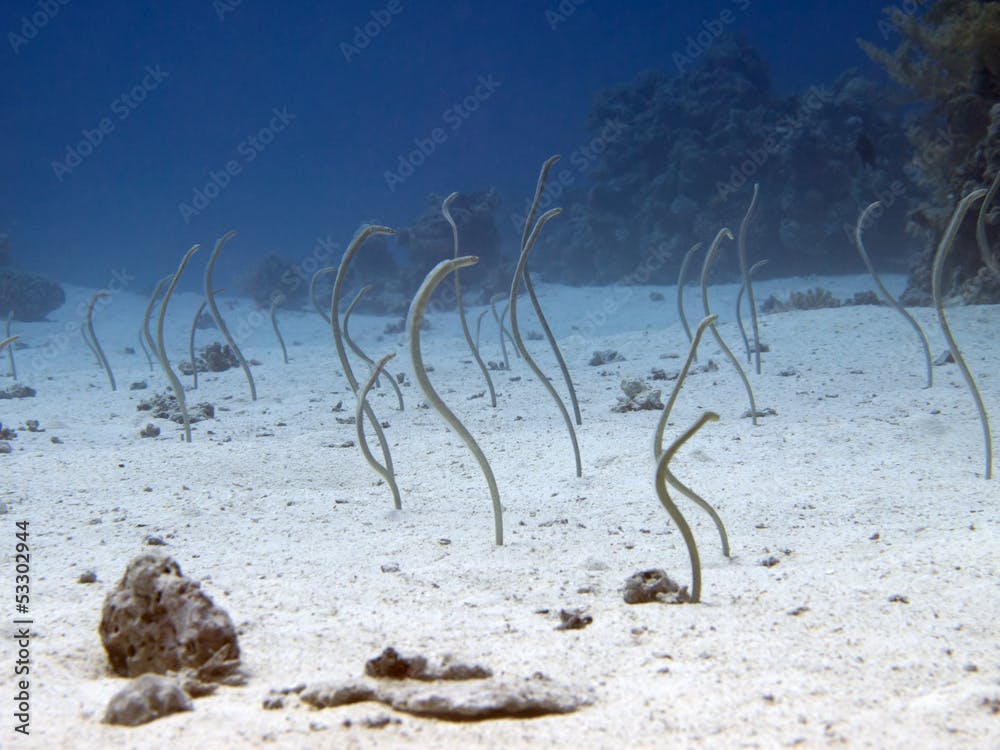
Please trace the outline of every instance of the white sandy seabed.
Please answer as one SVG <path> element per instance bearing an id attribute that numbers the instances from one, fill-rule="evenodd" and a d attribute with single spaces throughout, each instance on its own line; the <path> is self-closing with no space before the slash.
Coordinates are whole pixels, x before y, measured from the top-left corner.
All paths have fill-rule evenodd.
<path id="1" fill-rule="evenodd" d="M 13 734 L 12 638 L 5 638 L 2 746 L 47 748 L 744 747 L 1000 748 L 999 480 L 984 480 L 983 438 L 972 399 L 955 364 L 934 367 L 934 388 L 924 389 L 924 360 L 913 330 L 890 308 L 865 306 L 762 316 L 763 374 L 750 374 L 759 408 L 777 411 L 751 426 L 743 384 L 709 336 L 699 359 L 716 361 L 718 371 L 690 375 L 666 429 L 670 442 L 709 408 L 721 414 L 681 449 L 670 468 L 715 506 L 727 526 L 734 557 L 725 560 L 709 517 L 681 498 L 704 562 L 702 604 L 625 604 L 623 581 L 637 571 L 659 567 L 686 586 L 691 575 L 686 547 L 654 493 L 652 438 L 659 412 L 613 413 L 621 378 L 679 369 L 687 347 L 670 288 L 577 289 L 541 284 L 542 303 L 564 350 L 581 400 L 583 476 L 577 479 L 567 429 L 542 386 L 512 354 L 512 371 L 495 373 L 499 407 L 491 408 L 453 313 L 431 315 L 423 351 L 437 389 L 475 435 L 495 470 L 505 511 L 506 545 L 494 547 L 490 494 L 473 458 L 412 385 L 404 388 L 407 409 L 399 413 L 388 387 L 374 391 L 370 401 L 387 428 L 402 496 L 401 513 L 359 454 L 353 426 L 336 421 L 354 408 L 325 325 L 313 311 L 280 314 L 291 362 L 284 366 L 269 323 L 240 299 L 222 306 L 232 328 L 251 328 L 242 343 L 254 366 L 259 399 L 252 403 L 240 369 L 205 375 L 188 400 L 214 403 L 216 418 L 196 424 L 191 445 L 169 421 L 155 440 L 138 437 L 149 416 L 135 405 L 166 386 L 140 353 L 130 354 L 146 299 L 123 291 L 94 317 L 120 386 L 113 393 L 77 334 L 80 309 L 91 290 L 75 288 L 49 322 L 14 325 L 30 348 L 19 351 L 21 381 L 38 389 L 36 398 L 0 401 L 0 421 L 17 429 L 36 419 L 42 432 L 19 429 L 10 455 L 1 455 L 4 633 L 13 636 L 15 524 L 29 521 L 31 556 L 31 738 Z M 248 681 L 195 701 L 194 709 L 131 730 L 101 723 L 107 702 L 126 682 L 111 673 L 97 631 L 103 601 L 133 557 L 152 550 L 168 553 L 234 618 Z M 540 673 L 587 702 L 571 714 L 462 723 L 420 718 L 369 702 L 319 711 L 293 701 L 280 711 L 261 708 L 269 689 L 361 677 L 365 662 L 388 646 L 434 659 L 449 653 L 515 681 Z M 951 308 L 951 324 L 991 414 L 1000 415 L 1000 307 Z M 399 352 L 390 368 L 414 382 L 403 334 L 382 335 L 387 318 L 356 315 L 351 331 L 371 356 Z M 872 285 L 862 276 L 778 280 L 757 284 L 757 299 L 823 285 L 841 299 Z M 187 325 L 200 298 L 184 293 L 172 300 L 167 329 L 171 360 L 186 358 Z M 736 286 L 711 289 L 726 341 L 743 355 L 732 312 Z M 938 355 L 946 347 L 932 309 L 913 309 Z M 580 608 L 594 620 L 583 630 L 556 630 L 560 610 Z M 528 341 L 559 390 L 564 387 L 544 341 Z M 487 359 L 500 360 L 497 328 L 486 318 L 482 346 Z M 597 367 L 586 364 L 594 350 L 616 349 L 625 360 Z M 692 324 L 702 316 L 694 287 L 687 296 Z M 522 330 L 539 328 L 522 301 Z M 96 571 L 97 583 L 78 583 L 84 570 Z M 149 536 L 161 537 L 168 546 L 147 547 Z M 199 332 L 202 345 L 219 334 Z"/>

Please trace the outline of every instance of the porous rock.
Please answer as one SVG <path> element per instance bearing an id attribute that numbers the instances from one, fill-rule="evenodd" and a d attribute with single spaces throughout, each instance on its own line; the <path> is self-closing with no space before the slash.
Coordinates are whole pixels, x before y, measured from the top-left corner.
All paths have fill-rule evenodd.
<path id="1" fill-rule="evenodd" d="M 31 387 L 20 384 L 15 384 L 0 390 L 0 399 L 17 399 L 34 397 L 37 395 L 37 391 Z"/>
<path id="2" fill-rule="evenodd" d="M 662 569 L 650 569 L 633 574 L 626 581 L 623 597 L 625 602 L 629 604 L 647 603 L 657 601 L 665 603 L 680 603 L 690 601 L 690 596 L 686 587 L 682 587 L 674 581 Z"/>
<path id="3" fill-rule="evenodd" d="M 433 686 L 418 680 L 366 682 L 320 683 L 305 688 L 300 695 L 302 702 L 319 709 L 371 701 L 381 703 L 395 710 L 415 715 L 460 722 L 504 718 L 531 718 L 551 714 L 570 713 L 591 702 L 590 695 L 581 695 L 565 686 L 557 684 L 542 674 L 537 673 L 522 680 L 506 680 L 484 679 L 469 683 L 456 681 L 434 682 Z"/>
<path id="4" fill-rule="evenodd" d="M 664 406 L 661 400 L 661 390 L 653 389 L 643 380 L 639 378 L 623 378 L 620 385 L 625 397 L 619 397 L 618 402 L 612 409 L 613 412 L 621 413 L 648 410 L 662 410 Z"/>
<path id="5" fill-rule="evenodd" d="M 221 372 L 241 366 L 234 350 L 228 344 L 224 345 L 219 342 L 213 342 L 200 349 L 195 358 L 195 366 L 199 372 Z M 191 363 L 185 360 L 178 363 L 178 370 L 185 375 L 191 375 L 193 371 Z"/>
<path id="6" fill-rule="evenodd" d="M 154 395 L 148 400 L 141 401 L 135 408 L 140 411 L 150 411 L 153 417 L 169 420 L 179 424 L 183 424 L 183 414 L 180 408 L 179 403 L 174 395 L 163 393 Z M 214 406 L 206 401 L 193 405 L 187 406 L 189 420 L 192 424 L 203 420 L 214 418 Z"/>
<path id="7" fill-rule="evenodd" d="M 594 351 L 588 363 L 591 366 L 599 366 L 613 362 L 620 361 L 624 361 L 624 357 L 619 354 L 616 350 L 612 350 L 608 350 Z"/>
<path id="8" fill-rule="evenodd" d="M 213 661 L 237 662 L 240 654 L 235 627 L 228 614 L 214 604 L 198 583 L 184 576 L 177 562 L 168 556 L 150 553 L 139 556 L 131 561 L 116 589 L 106 597 L 99 627 L 100 636 L 112 667 L 117 674 L 130 677 L 152 672 L 161 674 L 171 671 L 196 670 Z"/>
<path id="9" fill-rule="evenodd" d="M 193 709 L 191 700 L 175 679 L 153 674 L 144 674 L 134 680 L 113 696 L 108 705 L 103 721 L 108 724 L 128 726 L 138 726 L 179 711 L 189 711 Z"/>
<path id="10" fill-rule="evenodd" d="M 451 721 L 470 721 L 503 718 L 532 718 L 546 715 L 571 713 L 590 701 L 563 687 L 555 684 L 543 675 L 537 674 L 519 681 L 503 681 L 489 680 L 469 685 L 462 683 L 439 684 L 432 690 L 416 686 L 393 691 L 387 701 L 394 710 Z"/>
<path id="11" fill-rule="evenodd" d="M 365 674 L 370 677 L 394 679 L 412 679 L 424 681 L 456 681 L 488 678 L 493 674 L 488 668 L 475 664 L 468 664 L 458 661 L 452 655 L 447 655 L 438 663 L 432 665 L 424 655 L 416 654 L 407 656 L 401 654 L 391 647 L 387 647 L 376 657 L 367 661 L 365 665 Z"/>
<path id="12" fill-rule="evenodd" d="M 374 687 L 362 682 L 349 682 L 347 683 L 320 683 L 309 686 L 301 692 L 300 697 L 302 701 L 315 708 L 319 709 L 370 701 L 379 701 L 380 697 Z"/>

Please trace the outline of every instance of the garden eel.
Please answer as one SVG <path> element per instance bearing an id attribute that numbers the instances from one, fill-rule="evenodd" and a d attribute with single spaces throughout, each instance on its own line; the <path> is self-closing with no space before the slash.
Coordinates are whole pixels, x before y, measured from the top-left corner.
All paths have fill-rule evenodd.
<path id="1" fill-rule="evenodd" d="M 101 368 L 101 363 L 93 343 L 90 338 L 87 329 L 85 320 L 81 320 L 79 327 L 81 338 L 84 342 L 95 358 L 95 362 L 98 368 Z"/>
<path id="2" fill-rule="evenodd" d="M 323 275 L 336 272 L 339 268 L 335 266 L 329 266 L 317 270 L 314 274 L 310 282 L 309 291 L 310 302 L 326 323 L 330 324 L 329 316 L 323 308 L 318 302 L 316 295 L 316 289 L 319 278 Z"/>
<path id="3" fill-rule="evenodd" d="M 147 346 L 144 335 L 144 332 L 141 328 L 138 333 L 138 340 L 146 358 L 151 371 L 153 368 L 153 364 L 150 352 Z"/>
<path id="4" fill-rule="evenodd" d="M 349 320 L 354 310 L 365 294 L 375 287 L 367 285 L 360 289 L 344 313 L 342 325 L 342 332 L 344 340 L 350 349 L 370 367 L 374 367 L 376 363 L 353 340 L 349 332 Z M 395 378 L 387 371 L 386 376 L 397 396 L 399 410 L 404 411 L 404 403 L 402 393 Z M 377 377 L 375 383 L 379 382 Z"/>
<path id="5" fill-rule="evenodd" d="M 276 309 L 277 305 L 285 300 L 284 295 L 279 293 L 273 296 L 270 311 L 270 317 L 273 329 L 280 345 L 282 351 L 284 364 L 288 364 L 288 359 L 287 350 L 282 336 L 279 329 L 276 317 Z"/>
<path id="6" fill-rule="evenodd" d="M 161 365 L 170 383 L 181 410 L 186 442 L 191 443 L 191 431 L 183 387 L 169 365 L 164 344 L 164 321 L 169 299 L 187 264 L 195 252 L 200 248 L 200 244 L 194 244 L 183 257 L 176 272 L 172 277 L 161 302 L 157 321 L 156 347 Z"/>
<path id="7" fill-rule="evenodd" d="M 734 237 L 728 228 L 722 228 L 718 233 L 707 254 L 702 268 L 701 283 L 703 310 L 706 317 L 712 315 L 708 300 L 708 277 L 711 266 L 723 238 L 728 237 L 731 241 Z M 743 383 L 749 399 L 752 424 L 757 425 L 757 413 L 754 396 L 748 379 L 738 360 L 723 340 L 714 323 L 710 323 L 710 328 L 718 344 L 737 370 Z"/>
<path id="8" fill-rule="evenodd" d="M 197 309 L 192 322 L 189 337 L 189 355 L 192 368 L 193 382 L 193 389 L 197 389 L 198 385 L 198 373 L 195 355 L 194 346 L 196 332 L 198 322 L 207 304 L 207 300 L 203 300 Z M 225 290 L 222 288 L 215 290 L 215 295 L 220 293 Z"/>
<path id="9" fill-rule="evenodd" d="M 420 343 L 420 330 L 428 300 L 437 287 L 450 272 L 478 263 L 476 255 L 442 260 L 428 273 L 413 299 L 408 313 L 407 326 L 410 350 L 415 377 L 430 404 L 435 408 L 447 424 L 465 443 L 470 452 L 474 455 L 487 482 L 491 497 L 494 519 L 496 546 L 503 546 L 503 528 L 502 509 L 495 477 L 485 456 L 473 437 L 458 418 L 446 405 L 430 383 L 423 362 Z"/>
<path id="10" fill-rule="evenodd" d="M 755 183 L 750 204 L 738 230 L 738 253 L 740 268 L 750 307 L 755 351 L 755 370 L 757 374 L 761 375 L 761 367 L 758 319 L 752 285 L 751 273 L 748 267 L 746 256 L 746 236 L 747 228 L 756 208 L 759 192 L 759 183 Z"/>
<path id="11" fill-rule="evenodd" d="M 488 369 L 482 359 L 477 346 L 473 340 L 466 318 L 462 297 L 460 278 L 460 273 L 456 269 L 454 277 L 456 300 L 462 331 L 468 346 L 472 353 L 474 358 L 486 381 L 490 395 L 491 407 L 497 407 L 497 400 L 494 385 Z M 459 193 L 453 191 L 444 201 L 442 205 L 442 213 L 452 230 L 454 249 L 453 258 L 460 258 L 458 227 L 450 211 L 450 205 L 458 197 Z"/>
<path id="12" fill-rule="evenodd" d="M 339 306 L 343 283 L 349 264 L 360 247 L 370 237 L 377 234 L 394 235 L 395 231 L 387 227 L 376 225 L 365 225 L 358 231 L 345 251 L 339 265 L 331 295 L 330 324 L 339 359 L 346 378 L 353 394 L 357 396 L 359 384 L 353 372 L 344 344 L 339 317 Z M 373 467 L 389 486 L 393 496 L 394 506 L 397 510 L 401 509 L 401 499 L 395 476 L 390 450 L 382 427 L 370 405 L 363 401 L 364 414 L 371 424 L 376 435 L 385 461 L 384 465 L 376 463 Z"/>
<path id="13" fill-rule="evenodd" d="M 979 415 L 985 443 L 985 479 L 992 479 L 992 452 L 991 433 L 986 410 L 977 385 L 953 337 L 944 312 L 942 296 L 942 275 L 945 258 L 950 250 L 961 223 L 972 203 L 986 195 L 987 191 L 981 188 L 973 191 L 960 200 L 955 209 L 949 224 L 935 254 L 932 269 L 932 294 L 942 331 L 946 339 L 953 358 L 958 366 L 974 399 Z"/>
<path id="14" fill-rule="evenodd" d="M 150 331 L 149 323 L 153 308 L 164 286 L 172 279 L 173 275 L 167 275 L 158 281 L 150 298 L 147 304 L 144 315 L 140 333 L 145 339 L 151 352 L 157 356 L 158 361 L 160 358 L 160 354 L 155 341 Z"/>
<path id="15" fill-rule="evenodd" d="M 496 308 L 496 302 L 500 299 L 508 298 L 503 294 L 495 294 L 490 299 L 490 306 L 492 310 L 493 316 L 499 326 L 501 349 L 504 362 L 504 369 L 510 371 L 510 365 L 505 340 L 505 336 L 510 336 L 503 322 L 503 318 Z M 505 316 L 510 303 L 504 311 Z"/>
<path id="16" fill-rule="evenodd" d="M 98 340 L 95 333 L 92 320 L 93 309 L 98 299 L 107 298 L 112 295 L 106 291 L 98 291 L 93 294 L 88 303 L 85 319 L 86 328 L 95 353 L 107 375 L 109 382 L 112 391 L 116 391 L 116 383 L 108 361 Z"/>
<path id="17" fill-rule="evenodd" d="M 540 325 L 555 357 L 568 390 L 576 424 L 581 426 L 582 418 L 575 389 L 564 358 L 539 303 L 528 268 L 525 264 L 522 274 L 523 281 Z M 549 172 L 554 164 L 560 159 L 560 155 L 554 155 L 544 162 L 537 181 L 535 194 L 527 217 L 522 235 L 521 248 L 523 252 L 531 232 L 533 222 L 542 196 Z"/>
<path id="18" fill-rule="evenodd" d="M 917 333 L 924 353 L 926 374 L 926 389 L 933 386 L 932 361 L 928 339 L 918 322 L 912 317 L 884 285 L 876 271 L 863 243 L 862 230 L 871 212 L 882 205 L 880 201 L 874 201 L 860 215 L 855 228 L 855 243 L 861 257 L 882 295 L 906 320 Z"/>
<path id="19" fill-rule="evenodd" d="M 367 405 L 367 395 L 379 377 L 386 363 L 396 355 L 393 351 L 380 359 L 377 363 L 373 362 L 372 371 L 357 393 L 357 402 L 355 412 L 355 423 L 359 446 L 363 456 L 370 466 L 380 475 L 384 477 L 384 469 L 371 452 L 366 439 L 364 429 L 364 412 Z M 398 501 L 398 495 L 394 493 L 394 504 Z M 395 506 L 397 510 L 401 508 L 397 502 Z M 386 372 L 386 377 L 391 379 L 390 375 Z"/>
<path id="20" fill-rule="evenodd" d="M 672 393 L 662 414 L 654 438 L 654 458 L 659 459 L 663 450 L 662 446 L 663 436 L 669 415 L 676 400 L 691 365 L 695 358 L 696 351 L 704 332 L 710 324 L 714 323 L 718 316 L 713 315 L 705 318 L 700 322 L 694 334 L 688 356 L 684 366 L 679 374 Z M 668 468 L 665 468 L 667 481 L 709 514 L 715 524 L 720 536 L 723 553 L 727 558 L 731 556 L 728 538 L 723 522 L 711 505 L 673 475 Z"/>
<path id="21" fill-rule="evenodd" d="M 579 447 L 572 420 L 562 400 L 551 383 L 531 356 L 526 347 L 520 333 L 517 320 L 517 303 L 518 289 L 526 268 L 528 258 L 541 230 L 548 221 L 561 213 L 562 208 L 553 208 L 542 214 L 535 225 L 522 250 L 513 278 L 510 295 L 510 312 L 511 328 L 515 343 L 525 361 L 538 379 L 546 388 L 556 403 L 565 422 L 570 435 L 575 459 L 577 477 L 582 476 L 582 467 Z"/>
<path id="22" fill-rule="evenodd" d="M 662 453 L 663 447 L 663 437 L 670 414 L 692 364 L 696 359 L 696 352 L 705 330 L 718 319 L 718 314 L 713 314 L 702 319 L 693 335 L 686 361 L 679 373 L 670 397 L 659 419 L 653 442 L 654 459 L 658 459 Z"/>
<path id="23" fill-rule="evenodd" d="M 700 242 L 693 245 L 686 253 L 682 261 L 678 275 L 677 288 L 677 306 L 679 317 L 688 339 L 690 343 L 692 335 L 684 310 L 683 303 L 683 289 L 686 282 L 686 277 L 689 266 L 694 256 L 702 246 Z"/>
<path id="24" fill-rule="evenodd" d="M 14 347 L 10 346 L 8 350 L 8 355 L 10 366 L 11 377 L 16 381 L 17 379 L 17 373 L 14 355 Z M 10 310 L 8 316 L 6 326 L 6 340 L 10 340 L 12 335 L 11 333 L 11 329 L 13 317 L 13 310 Z"/>
<path id="25" fill-rule="evenodd" d="M 695 540 L 689 526 L 681 513 L 669 496 L 667 489 L 667 482 L 671 474 L 668 467 L 670 461 L 676 452 L 699 430 L 709 421 L 719 421 L 719 415 L 708 410 L 667 449 L 658 460 L 655 478 L 655 486 L 660 501 L 680 531 L 687 546 L 691 563 L 693 580 L 690 598 L 691 604 L 700 602 L 701 584 L 701 571 L 700 560 Z M 721 531 L 721 521 L 717 521 Z"/>
<path id="26" fill-rule="evenodd" d="M 11 346 L 13 349 L 12 344 L 21 337 L 18 335 L 12 335 L 0 340 L 0 353 L 6 347 Z"/>
<path id="27" fill-rule="evenodd" d="M 206 266 L 204 277 L 205 296 L 210 311 L 217 327 L 233 350 L 246 377 L 250 391 L 251 400 L 256 401 L 257 397 L 255 383 L 248 364 L 226 325 L 215 301 L 212 285 L 212 275 L 215 263 L 224 245 L 236 234 L 236 230 L 230 230 L 218 240 Z"/>
<path id="28" fill-rule="evenodd" d="M 477 351 L 480 350 L 480 335 L 482 322 L 484 317 L 489 313 L 489 308 L 481 312 L 477 319 L 476 330 L 475 344 Z"/>
<path id="29" fill-rule="evenodd" d="M 977 221 L 977 242 L 983 262 L 996 277 L 1000 278 L 1000 263 L 995 255 L 991 250 L 985 227 L 985 221 L 986 215 L 997 191 L 1000 186 L 1000 170 L 999 170 L 981 206 Z"/>
<path id="30" fill-rule="evenodd" d="M 751 354 L 750 345 L 743 321 L 741 307 L 743 297 L 746 290 L 746 284 L 742 283 L 737 295 L 736 306 L 736 316 L 738 325 L 745 347 L 748 365 L 751 363 Z M 768 263 L 768 259 L 763 259 L 752 264 L 748 271 L 748 276 L 752 278 L 753 274 L 761 267 Z M 759 347 L 759 341 L 755 340 L 755 347 Z"/>

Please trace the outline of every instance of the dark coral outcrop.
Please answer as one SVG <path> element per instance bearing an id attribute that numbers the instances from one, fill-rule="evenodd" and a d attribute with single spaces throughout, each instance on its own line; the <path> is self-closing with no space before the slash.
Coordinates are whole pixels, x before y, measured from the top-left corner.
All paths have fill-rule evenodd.
<path id="1" fill-rule="evenodd" d="M 3 266 L 0 270 L 0 319 L 6 319 L 12 310 L 15 320 L 29 322 L 44 320 L 48 314 L 65 304 L 65 293 L 61 285 L 43 276 Z"/>
<path id="2" fill-rule="evenodd" d="M 499 207 L 499 199 L 494 189 L 467 194 L 459 194 L 449 208 L 458 229 L 461 254 L 475 255 L 480 258 L 479 264 L 462 270 L 462 281 L 482 282 L 496 272 L 501 263 L 501 238 L 496 222 L 496 214 Z M 426 209 L 413 225 L 400 231 L 397 240 L 408 252 L 413 271 L 422 280 L 425 273 L 442 260 L 452 257 L 454 250 L 452 230 L 441 212 L 442 197 L 431 195 Z"/>
<path id="3" fill-rule="evenodd" d="M 886 8 L 885 29 L 899 33 L 903 41 L 891 52 L 861 40 L 861 47 L 924 106 L 909 133 L 915 151 L 908 167 L 913 178 L 928 189 L 929 195 L 912 214 L 910 229 L 924 239 L 924 250 L 913 266 L 903 301 L 909 304 L 929 304 L 933 254 L 959 198 L 977 188 L 990 186 L 1000 169 L 1000 3 L 977 0 L 940 0 L 927 4 L 924 12 L 908 12 L 902 7 Z M 976 219 L 980 206 L 974 206 L 956 239 L 946 268 L 945 291 L 972 303 L 1000 302 L 1000 279 L 988 266 L 1000 264 L 1000 202 L 995 201 L 984 216 L 988 239 L 986 250 L 981 250 L 976 241 Z"/>
<path id="4" fill-rule="evenodd" d="M 597 94 L 588 125 L 595 138 L 584 151 L 571 153 L 553 172 L 567 187 L 559 199 L 548 203 L 565 206 L 564 215 L 547 227 L 534 263 L 546 279 L 570 283 L 672 283 L 686 249 L 696 242 L 708 243 L 721 226 L 737 228 L 751 197 L 754 182 L 761 183 L 761 200 L 748 237 L 749 255 L 770 257 L 769 272 L 779 275 L 816 272 L 833 273 L 861 270 L 850 236 L 861 208 L 877 198 L 896 207 L 868 231 L 870 243 L 902 256 L 899 238 L 906 222 L 899 205 L 914 199 L 902 168 L 910 151 L 900 119 L 885 108 L 884 92 L 852 70 L 828 87 L 815 86 L 798 94 L 782 95 L 774 90 L 761 55 L 739 36 L 720 36 L 698 61 L 675 76 L 653 72 Z M 721 272 L 736 278 L 736 263 L 720 263 Z"/>

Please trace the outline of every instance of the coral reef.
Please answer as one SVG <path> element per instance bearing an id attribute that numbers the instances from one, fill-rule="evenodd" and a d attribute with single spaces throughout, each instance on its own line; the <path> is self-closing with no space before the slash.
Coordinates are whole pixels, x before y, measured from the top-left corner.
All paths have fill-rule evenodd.
<path id="1" fill-rule="evenodd" d="M 910 230 L 926 239 L 926 246 L 911 270 L 908 287 L 901 299 L 906 304 L 930 304 L 932 252 L 944 232 L 957 199 L 978 187 L 988 187 L 1000 170 L 1000 3 L 977 0 L 940 0 L 929 4 L 923 13 L 908 13 L 897 7 L 886 9 L 886 26 L 900 33 L 903 41 L 891 52 L 858 40 L 870 57 L 884 66 L 890 76 L 925 106 L 908 133 L 915 152 L 909 167 L 912 177 L 929 190 L 929 198 L 912 213 Z M 989 272 L 976 241 L 974 222 L 970 221 L 959 231 L 951 256 L 944 292 L 961 297 L 967 303 L 1000 302 L 1000 281 Z M 1000 207 L 993 205 L 984 217 L 990 245 L 985 252 L 995 259 L 1000 255 Z"/>
<path id="2" fill-rule="evenodd" d="M 239 276 L 237 287 L 241 293 L 251 298 L 258 308 L 268 308 L 273 300 L 277 295 L 284 295 L 285 305 L 291 307 L 301 307 L 306 301 L 308 285 L 303 283 L 292 262 L 275 255 L 269 255 L 251 265 Z"/>
<path id="3" fill-rule="evenodd" d="M 44 320 L 48 314 L 62 306 L 65 301 L 65 292 L 59 284 L 40 275 L 8 268 L 0 268 L 0 317 L 5 318 L 13 311 L 14 320 L 29 322 Z"/>
<path id="4" fill-rule="evenodd" d="M 546 280 L 568 283 L 673 283 L 685 250 L 697 241 L 707 241 L 721 225 L 735 225 L 746 211 L 755 181 L 761 183 L 760 203 L 747 238 L 751 257 L 757 248 L 766 247 L 773 274 L 833 273 L 856 270 L 856 259 L 845 252 L 849 239 L 843 228 L 854 224 L 858 206 L 880 196 L 885 201 L 910 201 L 903 165 L 910 151 L 900 120 L 886 109 L 882 89 L 850 70 L 828 88 L 815 87 L 787 97 L 773 91 L 768 70 L 759 53 L 739 36 L 722 35 L 697 64 L 674 77 L 652 71 L 641 74 L 633 82 L 599 92 L 588 123 L 600 147 L 591 151 L 593 166 L 586 181 L 572 171 L 559 183 L 571 185 L 559 199 L 566 208 L 566 220 L 554 223 L 537 262 Z M 902 233 L 905 221 L 894 212 L 874 229 L 887 240 Z M 736 263 L 719 270 L 736 279 Z M 569 159 L 582 174 L 582 159 Z"/>
<path id="5" fill-rule="evenodd" d="M 311 276 L 301 266 L 286 259 L 272 254 L 251 265 L 238 279 L 238 288 L 241 293 L 251 298 L 258 307 L 269 309 L 274 299 L 279 298 L 278 307 L 297 309 L 307 305 Z M 366 282 L 396 276 L 396 264 L 390 251 L 387 238 L 381 236 L 370 239 L 364 250 L 352 264 L 352 269 L 358 272 L 357 278 Z M 317 281 L 317 299 L 329 300 L 333 281 L 332 277 L 327 276 Z M 386 307 L 379 299 L 367 302 L 367 309 L 381 313 Z"/>
<path id="6" fill-rule="evenodd" d="M 480 259 L 479 265 L 462 270 L 462 280 L 482 284 L 497 281 L 491 285 L 500 288 L 507 286 L 506 275 L 507 269 L 501 267 L 501 240 L 495 217 L 499 206 L 499 198 L 493 189 L 469 194 L 459 193 L 450 205 L 450 211 L 457 227 L 463 253 L 475 255 Z M 408 251 L 412 269 L 404 269 L 404 277 L 410 277 L 405 288 L 412 294 L 428 269 L 444 258 L 451 258 L 454 252 L 452 229 L 440 211 L 442 200 L 438 195 L 430 195 L 426 210 L 411 227 L 399 230 L 398 243 Z M 385 277 L 384 269 L 380 269 L 377 276 Z M 505 274 L 500 282 L 499 271 Z"/>

